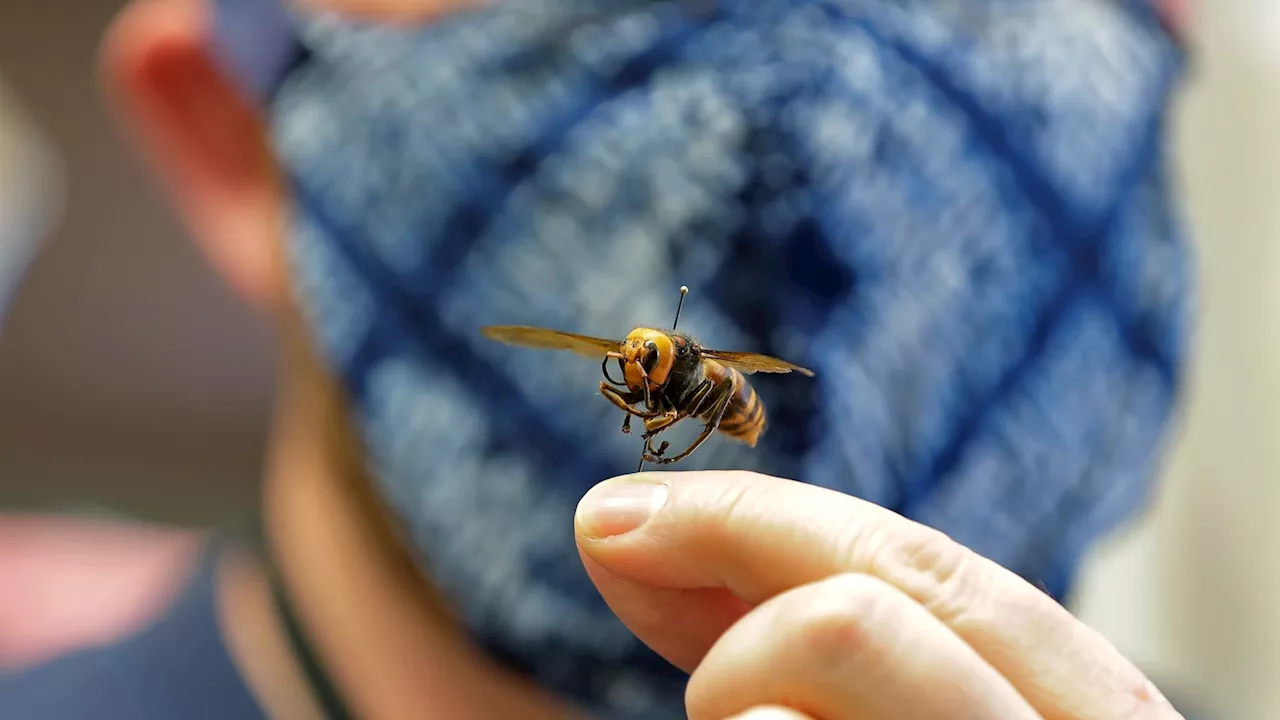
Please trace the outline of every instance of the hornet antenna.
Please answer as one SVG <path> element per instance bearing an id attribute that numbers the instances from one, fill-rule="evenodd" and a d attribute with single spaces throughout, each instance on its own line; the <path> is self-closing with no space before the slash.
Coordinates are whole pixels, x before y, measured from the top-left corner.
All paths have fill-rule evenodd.
<path id="1" fill-rule="evenodd" d="M 688 287 L 682 285 L 680 288 L 680 296 L 674 322 L 673 320 L 673 331 L 676 329 L 685 296 L 689 291 Z"/>

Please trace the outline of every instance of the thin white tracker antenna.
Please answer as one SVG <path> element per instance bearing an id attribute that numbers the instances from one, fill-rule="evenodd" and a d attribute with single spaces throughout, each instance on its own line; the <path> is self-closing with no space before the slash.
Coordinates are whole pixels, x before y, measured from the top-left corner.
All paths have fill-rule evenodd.
<path id="1" fill-rule="evenodd" d="M 676 329 L 685 296 L 689 291 L 688 287 L 682 285 L 680 288 L 680 297 L 677 309 L 673 323 L 673 331 Z"/>

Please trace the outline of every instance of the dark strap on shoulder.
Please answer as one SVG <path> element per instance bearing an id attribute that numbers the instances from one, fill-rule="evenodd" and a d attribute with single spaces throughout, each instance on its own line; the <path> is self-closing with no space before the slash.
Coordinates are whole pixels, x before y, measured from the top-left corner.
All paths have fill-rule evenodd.
<path id="1" fill-rule="evenodd" d="M 297 661 L 307 683 L 321 707 L 322 714 L 328 720 L 353 720 L 355 716 L 349 708 L 308 638 L 300 618 L 290 598 L 277 560 L 266 535 L 261 510 L 254 514 L 249 535 L 256 553 L 268 578 L 273 605 L 284 627 L 286 639 Z"/>

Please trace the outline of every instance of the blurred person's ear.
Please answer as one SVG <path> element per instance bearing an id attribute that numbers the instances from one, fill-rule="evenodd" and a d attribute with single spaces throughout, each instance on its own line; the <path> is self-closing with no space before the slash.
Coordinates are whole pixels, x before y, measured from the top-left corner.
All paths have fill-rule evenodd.
<path id="1" fill-rule="evenodd" d="M 280 258 L 283 215 L 282 192 L 275 162 L 268 145 L 263 116 L 237 88 L 213 56 L 210 40 L 210 9 L 204 0 L 134 0 L 114 19 L 101 50 L 102 79 L 133 140 L 141 148 L 204 254 L 240 295 L 259 307 L 279 307 L 287 292 Z"/>

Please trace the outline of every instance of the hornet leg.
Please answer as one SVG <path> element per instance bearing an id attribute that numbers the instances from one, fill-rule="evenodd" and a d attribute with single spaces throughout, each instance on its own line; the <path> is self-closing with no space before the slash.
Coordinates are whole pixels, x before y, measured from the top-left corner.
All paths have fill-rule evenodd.
<path id="1" fill-rule="evenodd" d="M 651 440 L 646 441 L 647 454 L 641 460 L 657 464 L 670 464 L 683 459 L 691 454 L 706 441 L 718 427 L 726 411 L 733 394 L 734 387 L 732 379 L 726 378 L 716 385 L 711 394 L 710 400 L 712 409 L 708 420 L 699 436 L 682 452 L 674 456 L 664 457 L 652 451 Z"/>
<path id="2" fill-rule="evenodd" d="M 655 416 L 654 412 L 642 412 L 630 406 L 641 400 L 640 396 L 630 393 L 622 393 L 604 382 L 600 382 L 599 393 L 620 409 L 627 413 L 629 417 L 633 415 L 643 419 L 647 419 Z"/>
<path id="3" fill-rule="evenodd" d="M 647 455 L 660 459 L 671 443 L 665 441 L 655 450 L 652 445 L 652 438 L 675 424 L 686 417 L 697 414 L 706 403 L 713 386 L 710 380 L 705 380 L 693 391 L 685 405 L 689 410 L 683 411 L 673 410 L 666 413 L 655 415 L 645 420 L 646 433 L 642 436 L 646 444 L 639 461 L 637 471 L 642 469 Z"/>
<path id="4" fill-rule="evenodd" d="M 649 439 L 687 417 L 696 416 L 707 403 L 707 399 L 714 387 L 711 381 L 705 379 L 688 397 L 687 402 L 683 403 L 686 410 L 674 410 L 664 413 L 655 415 L 645 420 L 646 431 L 644 438 Z"/>
<path id="5" fill-rule="evenodd" d="M 679 411 L 672 410 L 647 419 L 644 422 L 646 431 L 643 436 L 646 440 L 647 439 L 672 426 L 683 417 Z"/>
<path id="6" fill-rule="evenodd" d="M 614 405 L 625 412 L 623 423 L 621 429 L 622 434 L 629 434 L 631 430 L 631 420 L 633 415 L 639 417 L 647 419 L 653 417 L 656 413 L 639 411 L 630 406 L 643 399 L 637 394 L 631 393 L 622 393 L 602 381 L 598 391 Z"/>

